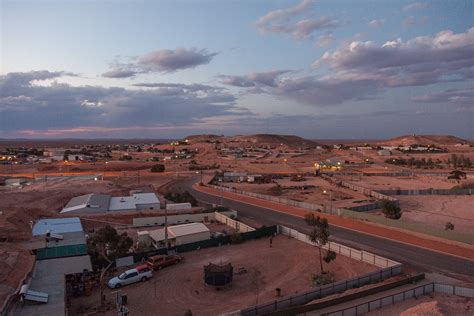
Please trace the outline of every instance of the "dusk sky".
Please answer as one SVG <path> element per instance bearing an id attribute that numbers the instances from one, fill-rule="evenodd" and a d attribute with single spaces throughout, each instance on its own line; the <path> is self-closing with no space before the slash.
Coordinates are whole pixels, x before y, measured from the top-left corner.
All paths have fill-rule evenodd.
<path id="1" fill-rule="evenodd" d="M 368 1 L 252 0 L 124 1 L 82 1 L 0 0 L 0 138 L 176 138 L 192 134 L 209 133 L 226 135 L 260 133 L 294 134 L 309 138 L 387 138 L 405 134 L 448 134 L 474 139 L 474 34 L 472 1 Z"/>

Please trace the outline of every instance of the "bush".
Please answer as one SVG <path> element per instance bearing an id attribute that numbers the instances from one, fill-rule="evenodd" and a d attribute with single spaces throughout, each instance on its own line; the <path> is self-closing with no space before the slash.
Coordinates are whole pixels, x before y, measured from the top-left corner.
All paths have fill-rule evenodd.
<path id="1" fill-rule="evenodd" d="M 445 230 L 454 230 L 454 226 L 451 222 L 447 222 L 445 225 Z"/>
<path id="2" fill-rule="evenodd" d="M 164 172 L 165 170 L 165 165 L 161 164 L 156 164 L 151 167 L 151 172 Z"/>
<path id="3" fill-rule="evenodd" d="M 283 194 L 283 191 L 280 185 L 277 185 L 273 187 L 269 189 L 268 188 L 268 192 L 270 195 L 279 196 Z"/>
<path id="4" fill-rule="evenodd" d="M 186 191 L 182 193 L 178 193 L 168 192 L 163 196 L 168 200 L 177 203 L 184 203 L 189 202 L 193 206 L 197 206 L 198 202 L 188 191 Z"/>
<path id="5" fill-rule="evenodd" d="M 324 273 L 320 274 L 313 274 L 312 277 L 312 286 L 318 287 L 321 286 L 335 282 L 335 279 L 333 274 L 331 273 Z"/>
<path id="6" fill-rule="evenodd" d="M 402 215 L 402 212 L 400 207 L 393 201 L 387 200 L 383 200 L 380 202 L 380 206 L 386 218 L 395 219 L 400 219 Z"/>
<path id="7" fill-rule="evenodd" d="M 242 242 L 243 240 L 242 235 L 239 233 L 233 233 L 230 237 L 230 242 L 233 244 L 238 244 Z"/>

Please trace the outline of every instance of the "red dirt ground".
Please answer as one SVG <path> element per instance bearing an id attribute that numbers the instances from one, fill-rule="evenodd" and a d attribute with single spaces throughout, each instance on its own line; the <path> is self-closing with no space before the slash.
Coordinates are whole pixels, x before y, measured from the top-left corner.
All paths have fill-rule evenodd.
<path id="1" fill-rule="evenodd" d="M 194 315 L 216 315 L 220 313 L 238 310 L 256 304 L 256 284 L 255 280 L 259 280 L 258 302 L 264 302 L 275 299 L 275 288 L 281 288 L 283 296 L 298 293 L 310 288 L 311 274 L 319 272 L 319 266 L 317 258 L 318 253 L 315 247 L 284 236 L 276 236 L 273 241 L 273 247 L 269 248 L 269 242 L 267 238 L 253 241 L 248 241 L 238 245 L 228 245 L 217 248 L 209 248 L 182 254 L 185 258 L 183 262 L 155 273 L 152 280 L 122 288 L 122 292 L 128 295 L 129 308 L 132 315 L 183 315 L 189 308 Z M 232 263 L 235 272 L 241 267 L 246 267 L 247 273 L 235 276 L 231 287 L 218 291 L 205 285 L 203 281 L 203 266 L 210 262 L 218 263 L 227 262 Z M 336 281 L 377 270 L 376 267 L 338 255 L 336 260 L 330 264 L 325 264 L 326 269 L 335 275 Z M 73 309 L 82 306 L 95 306 L 99 301 L 98 293 L 94 291 L 93 296 L 72 301 Z M 109 300 L 113 300 L 115 296 L 110 289 L 106 293 Z M 260 278 L 255 277 L 257 269 L 261 274 Z M 114 311 L 109 311 L 106 315 L 115 315 Z"/>

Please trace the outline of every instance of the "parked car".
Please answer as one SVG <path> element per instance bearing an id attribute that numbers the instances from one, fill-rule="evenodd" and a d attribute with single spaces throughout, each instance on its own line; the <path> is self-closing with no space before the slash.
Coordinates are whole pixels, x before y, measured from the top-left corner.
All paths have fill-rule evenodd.
<path id="1" fill-rule="evenodd" d="M 122 286 L 138 282 L 143 282 L 153 277 L 153 273 L 151 268 L 147 265 L 142 265 L 132 269 L 128 270 L 124 272 L 118 276 L 111 279 L 108 283 L 108 288 L 119 288 Z"/>
<path id="2" fill-rule="evenodd" d="M 180 262 L 183 258 L 177 255 L 156 255 L 148 258 L 146 262 L 149 267 L 154 270 L 158 270 L 168 266 L 173 265 Z"/>

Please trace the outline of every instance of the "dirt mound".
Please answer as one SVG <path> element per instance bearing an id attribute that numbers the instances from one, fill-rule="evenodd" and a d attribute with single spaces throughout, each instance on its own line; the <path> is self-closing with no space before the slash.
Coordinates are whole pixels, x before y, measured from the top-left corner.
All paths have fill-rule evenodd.
<path id="1" fill-rule="evenodd" d="M 470 142 L 464 139 L 455 136 L 447 135 L 404 135 L 406 136 L 401 136 L 393 138 L 389 140 L 378 143 L 382 145 L 395 146 L 401 145 L 404 146 L 408 146 L 417 144 L 420 145 L 436 145 L 441 146 L 461 144 L 470 144 Z"/>
<path id="2" fill-rule="evenodd" d="M 192 143 L 206 142 L 210 142 L 218 140 L 224 137 L 222 136 L 211 134 L 203 134 L 201 135 L 191 135 L 186 137 L 187 140 Z"/>
<path id="3" fill-rule="evenodd" d="M 287 135 L 265 134 L 257 134 L 255 135 L 242 135 L 227 137 L 227 140 L 237 142 L 247 142 L 257 144 L 273 145 L 274 146 L 284 145 L 293 148 L 314 148 L 319 144 L 310 140 L 305 139 L 301 137 L 293 135 Z"/>

